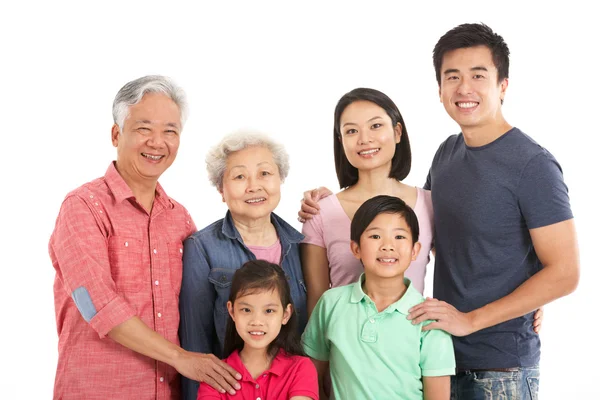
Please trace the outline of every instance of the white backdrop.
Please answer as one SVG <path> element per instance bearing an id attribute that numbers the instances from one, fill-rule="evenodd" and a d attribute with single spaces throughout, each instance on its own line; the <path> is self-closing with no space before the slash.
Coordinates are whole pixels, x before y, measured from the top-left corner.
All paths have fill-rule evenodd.
<path id="1" fill-rule="evenodd" d="M 440 2 L 419 6 L 373 0 L 361 3 L 343 2 L 249 2 L 197 5 L 175 2 L 22 2 L 0 6 L 2 94 L 0 98 L 4 158 L 7 162 L 2 169 L 1 223 L 2 277 L 1 304 L 3 379 L 2 398 L 51 398 L 57 355 L 57 341 L 52 288 L 54 273 L 46 248 L 61 202 L 68 191 L 103 174 L 116 153 L 110 142 L 111 106 L 115 94 L 125 82 L 147 74 L 168 74 L 188 91 L 192 113 L 183 133 L 178 159 L 161 180 L 168 193 L 187 207 L 200 228 L 222 216 L 226 210 L 215 190 L 207 182 L 204 160 L 207 149 L 228 132 L 244 127 L 261 130 L 283 141 L 290 153 L 292 166 L 277 213 L 300 229 L 296 216 L 302 191 L 321 185 L 336 189 L 332 144 L 333 108 L 341 95 L 360 85 L 380 89 L 396 101 L 405 119 L 413 149 L 413 169 L 405 182 L 422 186 L 438 143 L 459 130 L 439 102 L 431 54 L 438 37 L 462 22 L 485 22 L 505 38 L 511 51 L 510 81 L 504 108 L 505 117 L 551 151 L 561 163 L 569 189 L 579 235 L 582 273 L 579 288 L 574 294 L 547 306 L 543 328 L 541 399 L 575 399 L 595 397 L 596 337 L 590 326 L 598 274 L 594 251 L 598 219 L 592 189 L 597 184 L 598 106 L 598 26 L 586 2 Z M 429 265 L 426 293 L 430 292 L 433 264 Z"/>

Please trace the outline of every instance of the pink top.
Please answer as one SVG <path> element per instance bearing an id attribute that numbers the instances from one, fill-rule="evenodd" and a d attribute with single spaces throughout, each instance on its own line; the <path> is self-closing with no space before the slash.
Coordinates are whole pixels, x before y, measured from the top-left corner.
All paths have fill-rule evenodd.
<path id="1" fill-rule="evenodd" d="M 281 250 L 282 250 L 279 238 L 273 245 L 267 247 L 261 246 L 247 246 L 250 251 L 254 254 L 257 260 L 265 260 L 271 263 L 279 265 L 281 264 Z"/>
<path id="2" fill-rule="evenodd" d="M 363 270 L 362 264 L 352 254 L 350 248 L 350 233 L 351 221 L 345 212 L 337 196 L 331 195 L 319 201 L 320 213 L 304 223 L 302 232 L 305 236 L 303 243 L 311 244 L 326 248 L 330 271 L 330 280 L 332 288 L 356 282 Z M 412 281 L 413 285 L 419 292 L 423 294 L 426 266 L 429 261 L 429 255 L 433 242 L 433 210 L 431 196 L 431 192 L 417 187 L 417 198 L 414 210 L 419 220 L 419 241 L 422 247 L 416 260 L 412 262 L 404 275 Z"/>
<path id="3" fill-rule="evenodd" d="M 241 387 L 234 396 L 227 393 L 221 393 L 206 384 L 200 384 L 197 400 L 209 399 L 220 400 L 287 400 L 295 396 L 303 396 L 318 400 L 318 378 L 316 369 L 309 357 L 291 356 L 281 349 L 273 360 L 269 369 L 254 379 L 243 364 L 237 349 L 224 361 L 242 374 L 242 378 L 239 382 Z"/>

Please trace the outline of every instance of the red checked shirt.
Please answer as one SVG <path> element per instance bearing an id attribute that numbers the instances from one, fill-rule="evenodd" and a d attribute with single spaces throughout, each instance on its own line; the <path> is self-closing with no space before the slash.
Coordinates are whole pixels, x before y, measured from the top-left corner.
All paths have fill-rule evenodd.
<path id="1" fill-rule="evenodd" d="M 197 400 L 287 400 L 295 396 L 305 396 L 315 400 L 319 399 L 318 377 L 316 369 L 310 358 L 301 356 L 290 356 L 281 349 L 273 360 L 269 369 L 254 379 L 243 364 L 237 349 L 224 361 L 242 374 L 241 388 L 234 396 L 227 393 L 221 393 L 206 384 L 200 384 Z"/>
<path id="2" fill-rule="evenodd" d="M 150 215 L 137 201 L 112 162 L 104 177 L 88 183 L 68 194 L 63 203 L 49 245 L 49 251 L 56 274 L 54 290 L 59 353 L 53 399 L 178 399 L 180 393 L 178 374 L 172 367 L 127 349 L 105 336 L 116 326 L 135 316 L 168 340 L 178 344 L 179 309 L 178 304 L 182 273 L 182 241 L 197 229 L 185 208 L 167 196 L 161 186 L 157 185 L 154 203 Z"/>

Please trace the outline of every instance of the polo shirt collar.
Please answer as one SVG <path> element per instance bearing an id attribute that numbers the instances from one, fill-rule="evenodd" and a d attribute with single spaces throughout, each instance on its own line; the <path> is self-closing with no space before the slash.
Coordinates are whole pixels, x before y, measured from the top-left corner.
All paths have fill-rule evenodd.
<path id="1" fill-rule="evenodd" d="M 110 163 L 104 177 L 107 185 L 111 191 L 115 199 L 116 203 L 120 203 L 127 199 L 136 199 L 131 189 L 124 180 L 116 168 L 116 162 L 114 161 Z M 155 192 L 155 201 L 156 201 L 166 208 L 170 209 L 174 208 L 174 204 L 168 196 L 158 181 Z"/>
<path id="2" fill-rule="evenodd" d="M 410 280 L 405 277 L 404 279 L 404 283 L 407 287 L 407 289 L 403 296 L 397 301 L 391 304 L 388 309 L 397 311 L 405 315 L 409 314 L 408 310 L 423 301 L 422 295 L 414 288 Z M 350 300 L 353 303 L 358 303 L 368 297 L 362 288 L 365 278 L 365 274 L 362 273 L 358 281 L 353 284 Z"/>
<path id="3" fill-rule="evenodd" d="M 263 372 L 263 374 L 271 374 L 279 376 L 283 375 L 291 363 L 292 361 L 291 357 L 287 356 L 283 349 L 280 349 L 278 353 L 273 360 L 269 369 Z M 243 364 L 239 355 L 239 351 L 235 350 L 227 359 L 226 362 L 233 368 L 239 372 L 243 371 L 242 376 L 242 381 L 248 381 L 253 382 L 255 381 L 250 374 L 246 368 Z"/>

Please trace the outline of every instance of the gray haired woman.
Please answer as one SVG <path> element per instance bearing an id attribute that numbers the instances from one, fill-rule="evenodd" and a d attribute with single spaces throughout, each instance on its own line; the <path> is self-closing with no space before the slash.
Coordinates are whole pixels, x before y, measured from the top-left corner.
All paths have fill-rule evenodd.
<path id="1" fill-rule="evenodd" d="M 299 245 L 303 237 L 300 233 L 273 212 L 280 200 L 280 188 L 289 171 L 288 155 L 283 146 L 261 134 L 242 132 L 228 135 L 208 153 L 206 161 L 210 181 L 217 189 L 228 208 L 225 218 L 219 220 L 190 236 L 184 243 L 182 286 L 180 296 L 180 336 L 182 347 L 187 350 L 204 353 L 212 353 L 220 357 L 223 351 L 226 323 L 228 315 L 227 304 L 233 273 L 249 260 L 263 259 L 281 266 L 288 279 L 295 311 L 298 317 L 300 333 L 304 329 L 307 320 L 306 305 L 306 291 L 300 262 Z M 183 399 L 196 399 L 199 383 L 183 378 Z"/>

